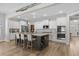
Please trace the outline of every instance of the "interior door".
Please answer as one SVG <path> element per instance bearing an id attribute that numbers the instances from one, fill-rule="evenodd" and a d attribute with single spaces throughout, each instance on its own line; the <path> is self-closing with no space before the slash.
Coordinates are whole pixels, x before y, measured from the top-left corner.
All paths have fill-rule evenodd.
<path id="1" fill-rule="evenodd" d="M 70 31 L 72 34 L 72 36 L 79 36 L 77 35 L 78 33 L 78 23 L 73 23 L 75 22 L 71 21 L 70 26 Z"/>
<path id="2" fill-rule="evenodd" d="M 1 39 L 1 24 L 0 26 L 0 41 Z"/>
<path id="3" fill-rule="evenodd" d="M 78 25 L 78 29 L 77 36 L 79 36 L 79 23 Z"/>
<path id="4" fill-rule="evenodd" d="M 74 25 L 71 24 L 70 27 L 70 31 L 72 34 L 72 36 L 75 36 L 75 30 Z"/>

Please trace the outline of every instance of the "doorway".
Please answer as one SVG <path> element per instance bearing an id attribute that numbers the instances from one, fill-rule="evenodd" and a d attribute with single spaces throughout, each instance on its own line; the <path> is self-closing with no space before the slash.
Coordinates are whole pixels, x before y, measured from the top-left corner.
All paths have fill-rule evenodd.
<path id="1" fill-rule="evenodd" d="M 79 38 L 79 23 L 78 26 L 78 30 L 77 35 Z"/>
<path id="2" fill-rule="evenodd" d="M 1 24 L 0 26 L 0 41 L 1 39 Z"/>

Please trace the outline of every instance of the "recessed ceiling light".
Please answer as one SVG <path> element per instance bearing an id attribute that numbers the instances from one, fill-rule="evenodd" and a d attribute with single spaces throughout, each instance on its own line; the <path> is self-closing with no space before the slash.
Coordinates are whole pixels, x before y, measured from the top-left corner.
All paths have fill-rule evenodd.
<path id="1" fill-rule="evenodd" d="M 27 20 L 29 19 L 27 18 L 23 18 Z"/>
<path id="2" fill-rule="evenodd" d="M 42 15 L 45 16 L 47 16 L 47 14 Z"/>
<path id="3" fill-rule="evenodd" d="M 73 20 L 73 22 L 77 22 L 77 20 Z"/>
<path id="4" fill-rule="evenodd" d="M 34 18 L 36 18 L 35 14 L 33 17 Z"/>
<path id="5" fill-rule="evenodd" d="M 34 12 L 32 13 L 30 14 L 32 15 L 36 15 L 36 13 Z"/>
<path id="6" fill-rule="evenodd" d="M 64 12 L 63 11 L 59 11 L 60 14 Z"/>

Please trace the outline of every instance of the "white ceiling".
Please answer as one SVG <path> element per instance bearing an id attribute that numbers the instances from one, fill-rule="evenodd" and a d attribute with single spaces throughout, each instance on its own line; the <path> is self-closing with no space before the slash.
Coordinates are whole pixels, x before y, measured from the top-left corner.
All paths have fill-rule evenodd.
<path id="1" fill-rule="evenodd" d="M 16 10 L 28 5 L 30 4 L 28 3 L 0 3 L 0 13 L 6 13 L 6 14 L 15 12 Z"/>
<path id="2" fill-rule="evenodd" d="M 44 8 L 38 9 L 34 11 L 34 10 L 30 12 L 27 12 L 19 16 L 15 16 L 18 18 L 29 20 L 33 20 L 36 21 L 36 20 L 44 17 L 53 16 L 58 14 L 63 13 L 69 14 L 79 10 L 79 3 L 62 3 L 58 4 L 60 3 L 54 3 L 56 4 L 52 3 L 53 4 L 49 6 Z M 15 12 L 16 10 L 28 5 L 30 4 L 28 3 L 0 3 L 0 12 L 2 13 L 6 13 L 6 14 Z M 44 3 L 43 2 L 43 4 L 44 4 Z M 15 18 L 15 17 L 14 16 L 14 18 Z"/>
<path id="3" fill-rule="evenodd" d="M 41 18 L 45 17 L 52 16 L 62 13 L 64 13 L 69 14 L 79 10 L 79 3 L 63 3 L 59 4 L 54 4 L 53 6 L 53 4 L 46 8 L 44 8 L 37 10 L 27 13 L 25 13 L 18 17 L 23 19 L 34 20 L 35 21 L 40 19 Z"/>

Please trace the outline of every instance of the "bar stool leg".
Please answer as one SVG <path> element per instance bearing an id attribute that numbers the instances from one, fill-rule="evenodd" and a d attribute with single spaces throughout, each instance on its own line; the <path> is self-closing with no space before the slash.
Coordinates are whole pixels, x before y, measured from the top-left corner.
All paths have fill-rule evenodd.
<path id="1" fill-rule="evenodd" d="M 27 43 L 27 49 L 30 48 L 32 53 L 32 43 L 33 42 L 29 41 Z"/>

